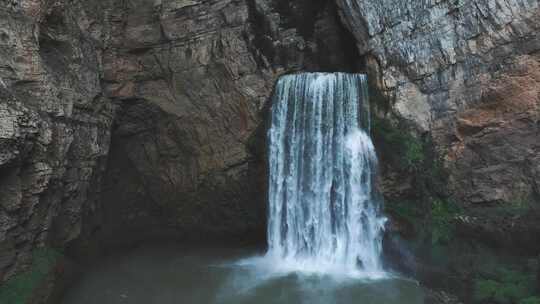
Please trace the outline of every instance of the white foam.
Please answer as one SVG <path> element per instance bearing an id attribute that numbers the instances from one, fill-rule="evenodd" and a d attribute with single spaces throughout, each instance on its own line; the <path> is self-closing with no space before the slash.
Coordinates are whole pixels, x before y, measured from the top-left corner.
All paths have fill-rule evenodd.
<path id="1" fill-rule="evenodd" d="M 369 129 L 369 116 L 365 76 L 357 74 L 342 74 L 307 73 L 284 76 L 278 81 L 272 107 L 272 125 L 269 131 L 269 154 L 270 174 L 269 195 L 268 254 L 258 262 L 260 267 L 272 273 L 292 273 L 319 274 L 370 279 L 385 278 L 385 273 L 381 263 L 382 235 L 386 219 L 381 215 L 372 185 L 377 163 L 375 151 L 372 141 L 362 127 Z"/>

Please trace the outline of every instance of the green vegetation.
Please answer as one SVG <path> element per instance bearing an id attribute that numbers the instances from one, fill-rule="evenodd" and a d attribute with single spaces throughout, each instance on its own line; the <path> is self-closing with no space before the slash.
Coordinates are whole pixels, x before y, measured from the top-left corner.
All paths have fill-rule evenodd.
<path id="1" fill-rule="evenodd" d="M 419 198 L 417 202 L 390 203 L 386 205 L 388 212 L 403 219 L 412 224 L 422 235 L 422 239 L 431 239 L 431 243 L 440 245 L 448 243 L 454 236 L 454 226 L 452 221 L 460 211 L 456 204 L 451 203 L 442 198 L 446 197 L 446 178 L 442 163 L 432 148 L 432 143 L 427 139 L 420 139 L 408 132 L 405 123 L 399 122 L 394 125 L 389 120 L 373 117 L 373 137 L 382 148 L 384 158 L 386 163 L 391 163 L 393 167 L 408 173 L 412 176 L 413 185 L 417 192 Z"/>
<path id="2" fill-rule="evenodd" d="M 19 274 L 12 278 L 0 287 L 0 303 L 21 304 L 25 304 L 29 299 L 36 288 L 41 284 L 52 269 L 60 256 L 60 253 L 50 248 L 39 248 L 34 251 L 32 255 L 32 267 L 26 272 Z"/>
<path id="3" fill-rule="evenodd" d="M 410 136 L 405 136 L 404 147 L 404 152 L 403 159 L 404 165 L 408 168 L 413 169 L 417 169 L 423 163 L 424 159 L 424 148 L 422 142 L 414 137 Z"/>
<path id="4" fill-rule="evenodd" d="M 417 222 L 423 217 L 423 213 L 418 203 L 413 201 L 401 201 L 399 202 L 389 202 L 384 205 L 386 213 L 392 214 L 394 216 L 404 220 L 412 224 Z"/>
<path id="5" fill-rule="evenodd" d="M 520 301 L 519 300 L 519 304 L 540 304 L 540 298 L 538 297 L 531 297 L 524 299 Z"/>
<path id="6" fill-rule="evenodd" d="M 519 302 L 519 304 L 540 304 L 540 297 L 531 297 L 524 299 Z"/>
<path id="7" fill-rule="evenodd" d="M 448 243 L 453 239 L 455 232 L 455 226 L 452 220 L 461 213 L 458 206 L 448 201 L 440 199 L 433 199 L 429 204 L 429 208 L 426 212 L 426 206 L 417 202 L 412 201 L 392 202 L 385 204 L 385 212 L 409 223 L 414 227 L 414 230 L 420 233 L 422 239 L 431 238 L 431 245 L 443 245 Z"/>
<path id="8" fill-rule="evenodd" d="M 474 299 L 476 303 L 485 303 L 508 304 L 518 303 L 521 304 L 540 304 L 540 298 L 534 296 L 536 281 L 536 277 L 533 272 L 519 271 L 505 267 L 499 267 L 488 274 L 484 274 L 475 280 L 474 291 Z"/>
<path id="9" fill-rule="evenodd" d="M 460 295 L 475 304 L 540 304 L 540 286 L 537 277 L 539 265 L 529 266 L 531 260 L 536 261 L 537 257 L 529 257 L 526 262 L 520 257 L 497 251 L 473 239 L 457 237 L 455 220 L 464 210 L 460 209 L 459 204 L 448 199 L 449 195 L 447 187 L 448 178 L 444 165 L 428 136 L 424 138 L 418 138 L 409 133 L 405 122 L 393 121 L 373 117 L 372 132 L 373 138 L 378 147 L 385 165 L 402 176 L 410 177 L 414 192 L 408 200 L 400 201 L 386 201 L 385 211 L 397 219 L 408 224 L 403 226 L 404 233 L 413 233 L 407 235 L 409 244 L 414 251 L 421 254 L 430 263 L 445 270 L 448 276 L 442 279 L 443 283 L 456 289 Z M 534 206 L 527 197 L 523 198 L 518 197 L 513 202 L 495 206 L 472 208 L 468 206 L 467 215 L 489 218 L 522 216 L 528 214 Z"/>
<path id="10" fill-rule="evenodd" d="M 431 213 L 431 238 L 432 244 L 444 244 L 449 242 L 453 238 L 455 231 L 455 226 L 452 222 L 454 218 L 458 215 L 460 211 L 457 205 L 451 203 L 447 201 L 437 199 L 432 202 Z"/>
<path id="11" fill-rule="evenodd" d="M 425 159 L 424 145 L 422 141 L 404 130 L 406 128 L 395 127 L 387 120 L 374 117 L 373 122 L 373 132 L 374 136 L 381 141 L 387 151 L 393 151 L 392 155 L 395 155 L 399 158 L 390 160 L 395 163 L 402 169 L 410 171 L 414 171 L 420 169 Z"/>

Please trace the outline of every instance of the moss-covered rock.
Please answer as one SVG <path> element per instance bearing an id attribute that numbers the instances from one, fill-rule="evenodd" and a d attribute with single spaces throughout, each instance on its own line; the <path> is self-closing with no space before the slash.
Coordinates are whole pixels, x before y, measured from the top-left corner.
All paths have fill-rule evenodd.
<path id="1" fill-rule="evenodd" d="M 388 157 L 387 161 L 391 161 L 398 169 L 406 171 L 412 171 L 417 170 L 423 165 L 425 158 L 424 144 L 420 139 L 407 132 L 406 126 L 400 123 L 395 127 L 389 120 L 376 117 L 374 117 L 372 121 L 372 133 L 378 143 L 379 141 L 382 151 L 392 151 L 392 153 L 386 153 Z"/>
<path id="2" fill-rule="evenodd" d="M 495 268 L 487 271 L 479 272 L 474 282 L 474 291 L 473 298 L 476 303 L 495 303 L 499 304 L 526 303 L 536 303 L 539 298 L 536 297 L 537 293 L 536 286 L 536 274 L 530 269 L 521 269 L 511 268 L 507 266 L 499 265 Z"/>
<path id="3" fill-rule="evenodd" d="M 19 304 L 25 304 L 29 303 L 37 289 L 44 283 L 47 277 L 54 269 L 62 255 L 59 252 L 50 248 L 38 248 L 32 252 L 32 262 L 28 270 L 13 277 L 0 287 L 0 303 Z"/>

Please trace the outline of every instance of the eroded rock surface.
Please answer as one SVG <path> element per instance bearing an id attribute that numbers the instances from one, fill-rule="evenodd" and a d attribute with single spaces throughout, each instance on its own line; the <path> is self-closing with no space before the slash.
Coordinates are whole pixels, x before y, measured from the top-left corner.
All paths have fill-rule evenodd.
<path id="1" fill-rule="evenodd" d="M 113 8 L 112 47 L 104 55 L 106 92 L 121 105 L 115 124 L 104 199 L 105 212 L 110 217 L 106 224 L 116 231 L 139 231 L 143 235 L 150 232 L 148 227 L 160 226 L 198 240 L 235 238 L 240 241 L 263 240 L 266 226 L 265 137 L 264 119 L 267 112 L 267 102 L 277 77 L 286 72 L 309 69 L 350 70 L 348 58 L 355 62 L 354 48 L 340 24 L 336 9 L 332 2 L 297 1 L 289 4 L 272 1 L 186 1 L 165 0 L 155 2 L 145 1 L 117 2 Z"/>
<path id="2" fill-rule="evenodd" d="M 384 96 L 376 101 L 383 104 L 376 112 L 377 116 L 393 123 L 398 130 L 409 128 L 424 145 L 423 149 L 414 140 L 404 144 L 412 147 L 401 161 L 417 160 L 416 167 L 400 170 L 383 163 L 383 180 L 381 184 L 389 203 L 399 203 L 390 215 L 399 219 L 388 228 L 413 242 L 407 243 L 417 259 L 414 269 L 403 269 L 414 273 L 425 284 L 454 292 L 467 302 L 471 302 L 478 273 L 486 256 L 506 253 L 536 256 L 540 249 L 538 245 L 540 199 L 538 168 L 540 164 L 540 87 L 538 74 L 540 59 L 540 10 L 538 1 L 516 0 L 441 1 L 357 0 L 337 0 L 343 21 L 354 34 L 360 54 L 366 58 L 367 69 L 374 87 Z M 430 296 L 427 301 L 443 302 L 447 300 Z M 426 146 L 430 146 L 429 155 L 422 159 Z M 387 147 L 383 154 L 392 154 L 392 149 Z M 453 211 L 447 206 L 456 206 Z M 436 251 L 445 248 L 443 253 Z"/>
<path id="3" fill-rule="evenodd" d="M 110 129 L 112 122 L 112 106 L 102 94 L 100 45 L 95 40 L 101 38 L 100 18 L 94 5 L 85 1 L 72 1 L 68 4 L 61 1 L 0 1 L 0 8 L 0 247 L 0 282 L 28 266 L 33 248 L 53 243 L 60 246 L 80 235 L 82 213 L 90 212 L 97 202 L 101 178 L 109 148 Z"/>
<path id="4" fill-rule="evenodd" d="M 60 247 L 93 237 L 114 240 L 152 236 L 169 230 L 176 237 L 204 240 L 234 238 L 242 240 L 264 238 L 265 216 L 265 137 L 264 114 L 276 78 L 283 73 L 301 70 L 345 71 L 367 70 L 377 89 L 392 101 L 388 112 L 412 125 L 418 134 L 431 137 L 449 175 L 449 194 L 466 207 L 536 202 L 540 193 L 539 108 L 539 1 L 525 0 L 434 1 L 364 0 L 309 1 L 245 0 L 70 1 L 64 0 L 0 0 L 0 282 L 27 268 L 32 248 L 46 244 Z M 392 173 L 385 186 L 398 195 L 413 191 L 411 177 Z M 488 214 L 477 210 L 463 222 L 468 231 L 489 231 Z"/>
<path id="5" fill-rule="evenodd" d="M 377 85 L 392 102 L 392 113 L 412 123 L 419 133 L 430 132 L 450 174 L 450 190 L 454 197 L 464 205 L 538 200 L 537 173 L 540 137 L 539 132 L 539 99 L 538 68 L 540 44 L 540 11 L 538 1 L 516 0 L 449 1 L 400 1 L 338 0 L 342 17 L 355 36 L 360 52 L 369 58 L 371 76 L 377 79 Z"/>
<path id="6" fill-rule="evenodd" d="M 0 282 L 27 268 L 32 250 L 39 246 L 69 247 L 80 252 L 89 251 L 87 240 L 109 240 L 114 243 L 170 233 L 175 237 L 200 240 L 236 238 L 243 241 L 264 239 L 265 219 L 265 108 L 276 78 L 281 74 L 297 70 L 355 70 L 357 58 L 354 44 L 340 23 L 335 4 L 330 1 L 297 1 L 290 3 L 266 0 L 199 0 L 125 1 L 4 0 L 0 2 L 0 168 Z"/>

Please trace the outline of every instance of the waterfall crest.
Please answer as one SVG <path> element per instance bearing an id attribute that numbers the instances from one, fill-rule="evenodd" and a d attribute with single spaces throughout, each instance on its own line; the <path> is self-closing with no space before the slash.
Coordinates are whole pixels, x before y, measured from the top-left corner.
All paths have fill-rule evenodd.
<path id="1" fill-rule="evenodd" d="M 269 168 L 270 172 L 269 191 L 268 256 L 282 267 L 288 267 L 299 271 L 359 273 L 367 277 L 382 273 L 381 256 L 382 233 L 386 219 L 381 215 L 372 184 L 376 172 L 377 160 L 373 144 L 368 134 L 370 129 L 366 76 L 358 74 L 332 73 L 305 73 L 280 77 L 273 98 L 271 129 L 269 131 Z"/>

